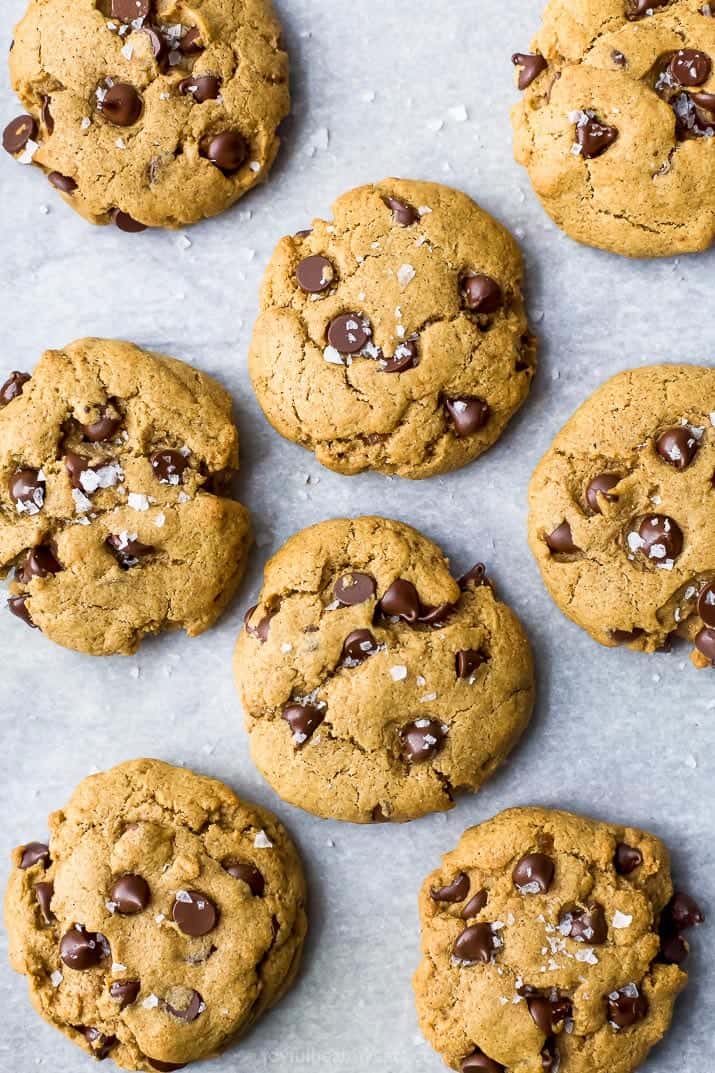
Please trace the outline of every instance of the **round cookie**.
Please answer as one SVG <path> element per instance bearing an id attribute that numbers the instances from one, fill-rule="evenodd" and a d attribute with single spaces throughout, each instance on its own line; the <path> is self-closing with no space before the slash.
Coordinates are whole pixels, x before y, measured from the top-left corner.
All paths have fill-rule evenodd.
<path id="1" fill-rule="evenodd" d="M 288 59 L 280 43 L 280 27 L 269 0 L 204 0 L 188 8 L 178 0 L 32 0 L 16 30 L 10 58 L 11 83 L 28 112 L 11 121 L 3 135 L 3 147 L 21 162 L 42 167 L 49 181 L 82 216 L 96 224 L 114 223 L 123 231 L 139 231 L 149 227 L 177 228 L 224 211 L 267 175 L 280 144 L 276 129 L 289 110 Z"/>
<path id="2" fill-rule="evenodd" d="M 211 626 L 233 595 L 244 571 L 250 543 L 250 519 L 245 507 L 230 498 L 229 477 L 238 464 L 238 439 L 227 392 L 210 377 L 173 358 L 146 352 L 128 343 L 89 338 L 43 355 L 32 377 L 14 371 L 0 389 L 0 574 L 14 570 L 9 610 L 67 648 L 95 655 L 135 652 L 144 635 L 182 626 L 191 637 Z"/>
<path id="3" fill-rule="evenodd" d="M 621 645 L 649 652 L 661 650 L 675 634 L 695 642 L 694 662 L 702 667 L 715 660 L 715 421 L 715 369 L 684 365 L 660 365 L 625 371 L 611 379 L 580 407 L 562 429 L 534 473 L 530 487 L 529 540 L 547 588 L 560 609 L 604 645 Z"/>
<path id="4" fill-rule="evenodd" d="M 235 651 L 235 675 L 243 700 L 253 760 L 282 798 L 319 816 L 355 822 L 402 821 L 452 807 L 456 790 L 478 790 L 504 759 L 525 729 L 533 709 L 534 685 L 530 646 L 516 615 L 496 597 L 481 563 L 456 582 L 440 549 L 409 526 L 381 518 L 324 521 L 293 536 L 267 565 L 258 605 L 249 611 Z"/>
<path id="5" fill-rule="evenodd" d="M 522 294 L 522 258 L 512 235 L 463 193 L 432 183 L 390 179 L 349 192 L 335 202 L 332 221 L 315 220 L 311 230 L 281 239 L 266 270 L 261 292 L 261 311 L 254 330 L 249 362 L 255 392 L 268 420 L 281 435 L 310 449 L 324 466 L 350 475 L 369 469 L 419 479 L 463 466 L 493 445 L 526 397 L 535 370 L 536 344 L 528 329 Z"/>
<path id="6" fill-rule="evenodd" d="M 715 7 L 697 0 L 575 0 L 567 6 L 560 0 L 549 0 L 540 31 L 528 52 L 513 56 L 524 97 L 512 112 L 516 161 L 525 166 L 544 208 L 561 228 L 576 240 L 631 257 L 665 256 L 706 249 L 715 239 Z"/>
<path id="7" fill-rule="evenodd" d="M 49 816 L 50 844 L 32 843 L 15 850 L 5 901 L 5 917 L 12 968 L 28 977 L 31 1000 L 41 1016 L 96 1058 L 110 1057 L 124 1070 L 177 1070 L 181 1065 L 213 1055 L 244 1032 L 277 1001 L 294 980 L 306 931 L 305 889 L 300 860 L 286 830 L 268 811 L 242 801 L 223 783 L 152 759 L 127 762 L 81 782 L 66 808 Z"/>
<path id="8" fill-rule="evenodd" d="M 704 920 L 696 902 L 682 893 L 673 894 L 668 853 L 658 838 L 644 832 L 540 808 L 516 808 L 469 829 L 424 884 L 419 898 L 423 957 L 414 979 L 418 1016 L 423 1033 L 452 1069 L 471 1073 L 632 1073 L 667 1030 L 676 998 L 688 980 L 682 966 L 689 950 L 682 931 Z"/>

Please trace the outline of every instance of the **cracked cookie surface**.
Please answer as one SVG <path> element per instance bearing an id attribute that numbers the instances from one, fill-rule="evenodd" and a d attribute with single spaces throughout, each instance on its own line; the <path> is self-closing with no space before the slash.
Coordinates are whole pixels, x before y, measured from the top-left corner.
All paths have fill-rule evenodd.
<path id="1" fill-rule="evenodd" d="M 117 341 L 86 339 L 44 354 L 32 376 L 14 371 L 0 389 L 0 571 L 4 577 L 14 568 L 9 610 L 62 646 L 97 655 L 134 652 L 145 635 L 180 626 L 192 637 L 209 627 L 223 610 L 242 577 L 250 543 L 250 519 L 245 507 L 229 498 L 228 480 L 238 464 L 238 434 L 232 419 L 230 396 L 215 380 L 182 362 Z"/>
<path id="2" fill-rule="evenodd" d="M 332 221 L 315 220 L 311 230 L 283 238 L 276 248 L 261 285 L 261 308 L 250 349 L 250 371 L 258 400 L 272 426 L 285 437 L 313 451 L 324 466 L 350 475 L 368 469 L 415 479 L 448 471 L 470 462 L 493 444 L 526 398 L 535 369 L 536 343 L 529 333 L 522 295 L 522 258 L 516 243 L 507 231 L 463 193 L 438 184 L 390 179 L 349 192 L 335 202 Z"/>
<path id="3" fill-rule="evenodd" d="M 530 646 L 516 615 L 496 597 L 481 563 L 457 583 L 440 549 L 407 525 L 376 517 L 326 521 L 294 535 L 267 565 L 258 605 L 249 611 L 235 651 L 235 675 L 243 700 L 253 760 L 282 798 L 317 815 L 355 822 L 400 821 L 452 807 L 454 791 L 478 789 L 506 757 L 528 723 L 533 706 L 534 686 Z"/>
<path id="4" fill-rule="evenodd" d="M 524 96 L 512 113 L 516 160 L 527 168 L 533 186 L 547 212 L 564 231 L 579 241 L 632 257 L 664 256 L 706 249 L 715 237 L 715 7 L 699 0 L 577 0 L 573 3 L 551 0 L 530 52 L 514 55 Z"/>
<path id="5" fill-rule="evenodd" d="M 250 1027 L 286 991 L 295 976 L 306 931 L 305 888 L 300 860 L 287 832 L 268 811 L 242 801 L 223 783 L 155 760 L 136 760 L 83 780 L 64 809 L 49 816 L 50 844 L 31 843 L 16 850 L 4 903 L 12 968 L 28 977 L 31 999 L 41 1016 L 96 1058 L 110 1057 L 127 1070 L 169 1070 L 214 1054 Z"/>
<path id="6" fill-rule="evenodd" d="M 667 645 L 672 635 L 695 642 L 693 661 L 703 667 L 715 660 L 715 370 L 706 367 L 664 365 L 638 368 L 618 374 L 594 393 L 566 423 L 535 471 L 530 484 L 529 540 L 548 590 L 559 608 L 603 645 L 624 645 L 651 653 Z"/>
<path id="7" fill-rule="evenodd" d="M 114 223 L 126 232 L 146 227 L 182 227 L 227 209 L 267 174 L 280 145 L 276 127 L 289 112 L 288 59 L 280 44 L 280 27 L 268 0 L 93 0 L 33 0 L 16 30 L 10 61 L 12 85 L 28 112 L 9 123 L 3 138 L 4 148 L 23 163 L 39 165 L 70 205 L 94 224 Z"/>
<path id="8" fill-rule="evenodd" d="M 688 980 L 681 967 L 689 948 L 682 932 L 704 920 L 696 903 L 684 893 L 673 894 L 668 853 L 658 838 L 639 830 L 603 823 L 563 812 L 528 807 L 509 810 L 468 831 L 425 882 L 419 898 L 423 959 L 414 977 L 418 1015 L 424 1035 L 453 1069 L 473 1073 L 632 1073 L 667 1030 L 676 998 Z"/>

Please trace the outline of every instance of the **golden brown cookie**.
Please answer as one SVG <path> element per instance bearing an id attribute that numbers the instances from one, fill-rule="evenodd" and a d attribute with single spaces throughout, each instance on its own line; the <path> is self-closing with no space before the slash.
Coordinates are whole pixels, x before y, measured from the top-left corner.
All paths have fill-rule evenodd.
<path id="1" fill-rule="evenodd" d="M 703 667 L 715 659 L 715 369 L 685 365 L 663 365 L 634 369 L 614 376 L 577 410 L 558 435 L 534 473 L 530 487 L 529 539 L 547 588 L 559 608 L 604 645 L 622 645 L 649 652 L 661 649 L 674 634 L 695 642 L 694 661 Z"/>
<path id="2" fill-rule="evenodd" d="M 320 816 L 358 822 L 409 820 L 429 812 L 450 809 L 457 790 L 477 790 L 499 766 L 525 729 L 533 709 L 534 685 L 530 646 L 516 615 L 496 597 L 481 563 L 456 582 L 440 549 L 405 524 L 375 517 L 323 522 L 294 535 L 267 565 L 258 605 L 249 611 L 235 650 L 235 674 L 244 705 L 254 762 L 282 798 Z"/>
<path id="3" fill-rule="evenodd" d="M 49 816 L 50 844 L 31 843 L 16 850 L 4 905 L 12 968 L 28 977 L 31 1000 L 41 1016 L 96 1058 L 111 1057 L 123 1070 L 177 1070 L 181 1065 L 210 1056 L 244 1033 L 289 987 L 295 976 L 306 931 L 305 888 L 300 860 L 287 832 L 269 812 L 244 802 L 222 783 L 157 760 L 130 761 L 81 782 L 66 808 Z"/>
<path id="4" fill-rule="evenodd" d="M 25 16 L 17 26 L 10 61 L 12 84 L 27 110 L 5 127 L 3 147 L 22 163 L 39 165 L 70 205 L 94 224 L 114 223 L 123 231 L 139 231 L 147 227 L 182 227 L 227 209 L 268 173 L 280 143 L 275 129 L 289 111 L 288 60 L 280 42 L 280 27 L 269 0 L 201 0 L 188 6 L 178 0 L 31 0 Z"/>
<path id="5" fill-rule="evenodd" d="M 116 340 L 84 339 L 61 350 L 45 352 L 32 376 L 14 371 L 0 389 L 0 574 L 14 570 L 9 610 L 65 647 L 96 655 L 134 652 L 145 635 L 180 626 L 192 637 L 214 624 L 243 576 L 250 542 L 250 520 L 245 507 L 230 498 L 229 479 L 238 464 L 238 435 L 232 419 L 230 396 L 212 378 L 181 362 Z"/>
<path id="6" fill-rule="evenodd" d="M 463 193 L 434 183 L 390 179 L 348 192 L 334 203 L 332 221 L 315 220 L 311 230 L 281 239 L 266 271 L 250 354 L 250 369 L 256 395 L 269 421 L 281 434 L 313 451 L 322 465 L 352 475 L 367 469 L 418 479 L 466 465 L 493 444 L 526 398 L 535 369 L 536 344 L 529 332 L 522 295 L 522 258 L 512 235 Z"/>
<path id="7" fill-rule="evenodd" d="M 643 831 L 594 821 L 564 812 L 529 807 L 509 810 L 465 832 L 458 845 L 424 883 L 420 896 L 423 959 L 413 980 L 422 1031 L 451 1068 L 470 1073 L 632 1073 L 669 1028 L 675 999 L 688 980 L 682 965 L 689 951 L 682 931 L 703 921 L 697 904 L 684 893 L 673 894 L 668 853 L 660 840 Z"/>
<path id="8" fill-rule="evenodd" d="M 519 87 L 526 92 L 512 114 L 516 160 L 526 167 L 535 190 L 548 214 L 574 239 L 624 255 L 639 257 L 663 256 L 706 249 L 715 236 L 715 7 L 697 0 L 549 0 L 540 30 L 529 52 L 516 54 Z"/>

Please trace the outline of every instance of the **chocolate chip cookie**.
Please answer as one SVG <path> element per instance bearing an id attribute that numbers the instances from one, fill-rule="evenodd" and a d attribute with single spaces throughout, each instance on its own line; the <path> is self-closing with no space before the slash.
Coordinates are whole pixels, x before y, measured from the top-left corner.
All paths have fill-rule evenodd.
<path id="1" fill-rule="evenodd" d="M 16 849 L 4 904 L 11 962 L 16 971 L 27 976 L 32 1002 L 42 1017 L 96 1058 L 112 1057 L 124 1070 L 169 1071 L 216 1053 L 247 1030 L 286 991 L 295 976 L 306 931 L 305 890 L 300 860 L 287 832 L 269 812 L 242 801 L 223 783 L 155 760 L 135 760 L 83 780 L 64 809 L 51 814 L 49 844 L 33 842 Z"/>
<path id="2" fill-rule="evenodd" d="M 466 465 L 494 443 L 526 397 L 535 370 L 536 344 L 528 329 L 522 294 L 522 258 L 510 234 L 463 193 L 432 183 L 390 179 L 348 192 L 333 205 L 333 221 L 315 220 L 311 229 L 280 240 L 266 272 L 261 290 L 261 312 L 255 327 L 250 354 L 250 370 L 257 397 L 269 421 L 283 436 L 312 450 L 323 465 L 350 475 L 368 469 L 417 479 Z"/>
<path id="3" fill-rule="evenodd" d="M 702 922 L 703 914 L 690 896 L 673 891 L 667 850 L 657 838 L 645 832 L 539 808 L 511 809 L 465 832 L 458 845 L 426 881 L 420 895 L 423 959 L 413 980 L 422 1031 L 450 1067 L 468 1073 L 632 1073 L 668 1029 L 676 997 L 688 980 L 682 966 L 690 949 L 682 931 Z"/>
<path id="4" fill-rule="evenodd" d="M 87 338 L 43 355 L 32 376 L 15 370 L 0 388 L 0 574 L 14 571 L 8 609 L 27 625 L 39 628 L 53 641 L 77 651 L 98 655 L 134 652 L 145 635 L 181 626 L 193 637 L 213 624 L 233 594 L 243 574 L 250 543 L 250 520 L 245 507 L 230 498 L 229 479 L 238 464 L 238 439 L 228 394 L 212 378 L 172 358 L 143 351 L 129 343 Z"/>
<path id="5" fill-rule="evenodd" d="M 604 384 L 566 423 L 533 475 L 530 488 L 529 540 L 548 590 L 560 609 L 604 645 L 624 645 L 650 653 L 669 645 L 671 637 L 679 636 L 695 643 L 694 663 L 702 667 L 715 662 L 715 410 L 715 369 L 684 365 L 661 365 L 625 371 Z"/>
<path id="6" fill-rule="evenodd" d="M 516 161 L 525 166 L 542 205 L 560 227 L 576 240 L 627 256 L 654 257 L 707 249 L 715 235 L 715 7 L 700 0 L 578 0 L 566 6 L 559 0 L 549 0 L 540 31 L 530 51 L 513 56 L 524 97 L 512 112 Z"/>
<path id="7" fill-rule="evenodd" d="M 11 82 L 27 111 L 7 124 L 2 146 L 21 163 L 42 167 L 50 184 L 85 218 L 96 224 L 115 223 L 122 231 L 135 232 L 150 227 L 179 228 L 227 209 L 267 174 L 280 145 L 276 129 L 289 110 L 288 59 L 280 43 L 280 29 L 269 0 L 207 0 L 188 6 L 176 0 L 32 0 L 16 31 L 10 58 Z"/>
<path id="8" fill-rule="evenodd" d="M 236 647 L 235 672 L 244 705 L 254 762 L 282 798 L 320 816 L 356 822 L 409 820 L 429 812 L 452 808 L 455 791 L 478 789 L 509 753 L 528 723 L 533 706 L 534 686 L 530 646 L 516 615 L 497 598 L 481 563 L 456 582 L 440 549 L 406 524 L 375 517 L 322 522 L 293 536 L 267 565 L 258 606 L 250 609 Z"/>

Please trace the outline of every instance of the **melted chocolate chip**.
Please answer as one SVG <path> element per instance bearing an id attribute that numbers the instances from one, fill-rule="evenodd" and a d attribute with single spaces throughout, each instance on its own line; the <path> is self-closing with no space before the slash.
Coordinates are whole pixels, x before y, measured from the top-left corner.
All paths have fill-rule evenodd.
<path id="1" fill-rule="evenodd" d="M 482 889 L 474 895 L 464 907 L 461 913 L 462 919 L 469 920 L 479 915 L 486 905 L 488 900 L 488 894 L 486 890 Z"/>
<path id="2" fill-rule="evenodd" d="M 43 508 L 46 487 L 44 478 L 40 476 L 40 471 L 30 468 L 23 468 L 15 472 L 10 479 L 8 486 L 10 497 L 15 505 L 18 513 L 36 514 Z"/>
<path id="3" fill-rule="evenodd" d="M 676 927 L 681 930 L 688 929 L 704 923 L 704 914 L 695 900 L 684 892 L 676 892 L 667 907 L 665 913 Z"/>
<path id="4" fill-rule="evenodd" d="M 575 941 L 592 945 L 602 945 L 606 941 L 608 934 L 608 928 L 603 907 L 597 903 L 593 903 L 586 908 L 566 914 L 561 921 L 561 930 Z"/>
<path id="5" fill-rule="evenodd" d="M 105 543 L 114 555 L 122 569 L 129 569 L 139 565 L 140 560 L 152 554 L 155 550 L 153 546 L 143 544 L 138 539 L 130 537 L 126 532 L 118 535 L 114 534 L 108 536 Z"/>
<path id="6" fill-rule="evenodd" d="M 117 980 L 112 982 L 109 989 L 110 997 L 119 1003 L 119 1009 L 122 1010 L 129 1005 L 133 1004 L 137 997 L 140 991 L 140 981 L 136 980 Z"/>
<path id="7" fill-rule="evenodd" d="M 696 636 L 694 642 L 695 648 L 707 659 L 715 666 L 715 629 L 705 627 Z"/>
<path id="8" fill-rule="evenodd" d="M 164 1008 L 173 1016 L 177 1019 L 185 1023 L 191 1023 L 195 1021 L 206 1008 L 206 1007 L 201 995 L 196 990 L 191 990 L 189 999 L 187 1005 L 181 1008 L 175 1007 L 168 1002 L 163 1003 Z"/>
<path id="9" fill-rule="evenodd" d="M 292 704 L 283 709 L 282 718 L 288 723 L 293 735 L 293 740 L 296 748 L 302 748 L 318 727 L 325 720 L 326 711 L 310 704 Z"/>
<path id="10" fill-rule="evenodd" d="M 19 371 L 13 371 L 0 388 L 0 407 L 6 406 L 23 392 L 24 386 L 31 379 L 30 375 Z"/>
<path id="11" fill-rule="evenodd" d="M 530 1015 L 537 1026 L 546 1036 L 550 1036 L 559 1024 L 571 1017 L 572 1013 L 572 1004 L 568 999 L 560 996 L 548 997 L 537 994 L 526 995 L 526 1000 Z"/>
<path id="12" fill-rule="evenodd" d="M 248 154 L 248 146 L 243 136 L 239 132 L 228 130 L 203 139 L 200 146 L 201 154 L 226 175 L 231 175 L 238 171 L 245 161 Z"/>
<path id="13" fill-rule="evenodd" d="M 518 861 L 513 870 L 512 875 L 513 883 L 521 893 L 528 894 L 546 892 L 550 887 L 554 877 L 555 869 L 554 861 L 545 854 L 537 852 L 525 856 Z"/>
<path id="14" fill-rule="evenodd" d="M 668 69 L 673 80 L 681 86 L 696 87 L 704 84 L 708 79 L 712 70 L 712 62 L 709 56 L 702 51 L 691 49 L 681 49 L 676 52 L 670 62 Z"/>
<path id="15" fill-rule="evenodd" d="M 150 454 L 150 463 L 155 475 L 161 484 L 178 485 L 182 483 L 182 477 L 188 465 L 188 459 L 181 451 L 170 449 L 163 449 Z"/>
<path id="16" fill-rule="evenodd" d="M 223 862 L 223 867 L 226 872 L 236 879 L 245 882 L 255 897 L 260 897 L 264 894 L 265 886 L 265 881 L 263 875 L 255 865 L 249 862 L 240 861 L 233 859 L 228 859 Z"/>
<path id="17" fill-rule="evenodd" d="M 333 264 L 327 257 L 317 254 L 305 258 L 298 263 L 296 270 L 296 278 L 301 289 L 307 293 L 314 294 L 320 293 L 330 288 L 336 279 L 336 273 Z"/>
<path id="18" fill-rule="evenodd" d="M 117 126 L 128 127 L 136 123 L 142 112 L 142 98 L 131 84 L 118 82 L 107 88 L 100 102 L 99 106 L 102 113 L 110 122 Z"/>
<path id="19" fill-rule="evenodd" d="M 218 99 L 220 95 L 222 82 L 220 78 L 210 75 L 199 75 L 186 78 L 180 81 L 179 86 L 179 92 L 183 95 L 189 95 L 198 103 L 203 103 L 208 100 L 214 100 Z"/>
<path id="20" fill-rule="evenodd" d="M 35 896 L 43 919 L 46 924 L 51 924 L 55 918 L 50 906 L 54 891 L 54 886 L 52 882 L 41 882 L 34 885 Z"/>
<path id="21" fill-rule="evenodd" d="M 57 171 L 51 171 L 47 176 L 49 183 L 57 189 L 66 194 L 72 194 L 77 188 L 77 182 L 71 177 L 63 174 Z"/>
<path id="22" fill-rule="evenodd" d="M 613 629 L 609 631 L 611 639 L 617 644 L 628 644 L 636 640 L 644 634 L 643 628 L 636 627 L 630 631 L 622 629 Z"/>
<path id="23" fill-rule="evenodd" d="M 109 900 L 116 905 L 116 911 L 123 915 L 134 915 L 143 911 L 148 905 L 151 897 L 149 887 L 146 881 L 142 876 L 133 874 L 126 874 L 117 879 L 109 890 Z"/>
<path id="24" fill-rule="evenodd" d="M 197 27 L 192 27 L 182 37 L 179 44 L 179 48 L 183 55 L 189 56 L 201 53 L 204 49 L 199 30 Z"/>
<path id="25" fill-rule="evenodd" d="M 150 48 L 160 70 L 163 72 L 168 68 L 169 62 L 169 48 L 165 39 L 155 27 L 146 24 L 141 27 L 141 31 L 148 37 Z"/>
<path id="26" fill-rule="evenodd" d="M 619 68 L 625 68 L 628 62 L 626 57 L 623 52 L 616 50 L 612 50 L 611 54 L 611 58 L 615 66 Z"/>
<path id="27" fill-rule="evenodd" d="M 201 891 L 178 891 L 172 909 L 172 918 L 183 933 L 193 937 L 204 936 L 213 930 L 218 922 L 218 910 L 212 901 Z"/>
<path id="28" fill-rule="evenodd" d="M 682 553 L 684 540 L 682 531 L 674 520 L 664 515 L 649 515 L 642 520 L 637 533 L 643 543 L 640 549 L 645 556 L 651 560 L 658 562 L 662 562 L 675 560 Z"/>
<path id="29" fill-rule="evenodd" d="M 387 590 L 380 601 L 380 609 L 383 615 L 390 617 L 398 617 L 409 623 L 415 623 L 419 618 L 421 607 L 417 591 L 413 583 L 405 579 L 398 578 Z"/>
<path id="30" fill-rule="evenodd" d="M 614 866 L 617 873 L 624 876 L 628 876 L 643 864 L 643 859 L 641 851 L 635 847 L 630 846 L 624 843 L 618 843 L 615 850 L 614 859 Z"/>
<path id="31" fill-rule="evenodd" d="M 580 551 L 574 542 L 570 525 L 567 521 L 564 521 L 551 532 L 544 537 L 546 544 L 553 553 L 558 554 L 574 554 Z"/>
<path id="32" fill-rule="evenodd" d="M 110 13 L 112 18 L 116 18 L 123 22 L 129 23 L 137 19 L 142 19 L 147 17 L 150 13 L 152 0 L 111 0 L 111 4 Z"/>
<path id="33" fill-rule="evenodd" d="M 44 125 L 48 135 L 51 136 L 54 130 L 54 120 L 50 110 L 51 98 L 46 95 L 42 97 L 41 112 L 41 120 Z"/>
<path id="34" fill-rule="evenodd" d="M 24 846 L 21 857 L 19 867 L 24 870 L 28 869 L 38 863 L 42 863 L 44 868 L 48 867 L 50 863 L 50 854 L 49 847 L 45 844 L 37 842 L 32 842 Z"/>
<path id="35" fill-rule="evenodd" d="M 715 629 L 715 582 L 712 582 L 704 587 L 699 593 L 697 607 L 698 613 L 705 626 Z"/>
<path id="36" fill-rule="evenodd" d="M 417 222 L 420 218 L 418 211 L 412 206 L 406 202 L 393 196 L 383 196 L 383 202 L 392 212 L 394 222 L 403 227 L 408 227 Z"/>
<path id="37" fill-rule="evenodd" d="M 353 572 L 344 575 L 335 582 L 333 593 L 336 601 L 345 606 L 356 606 L 372 598 L 376 591 L 376 583 L 372 576 L 364 573 Z"/>
<path id="38" fill-rule="evenodd" d="M 450 883 L 440 888 L 431 888 L 430 895 L 433 900 L 438 902 L 453 903 L 457 903 L 463 901 L 469 893 L 470 883 L 468 876 L 464 873 L 459 873 Z"/>
<path id="39" fill-rule="evenodd" d="M 698 448 L 698 441 L 687 426 L 676 426 L 664 430 L 658 437 L 655 444 L 658 455 L 666 462 L 679 470 L 685 469 L 693 460 Z"/>
<path id="40" fill-rule="evenodd" d="M 131 215 L 119 209 L 114 209 L 112 213 L 112 218 L 115 225 L 118 229 L 126 233 L 139 233 L 147 230 L 147 226 L 133 218 Z"/>
<path id="41" fill-rule="evenodd" d="M 487 1056 L 481 1050 L 476 1049 L 473 1053 L 462 1060 L 460 1066 L 460 1073 L 505 1073 L 505 1067 L 495 1061 Z"/>
<path id="42" fill-rule="evenodd" d="M 479 923 L 468 927 L 459 935 L 454 944 L 453 955 L 456 959 L 470 964 L 477 963 L 487 963 L 491 961 L 495 948 L 494 934 L 489 923 Z"/>
<path id="43" fill-rule="evenodd" d="M 348 313 L 337 316 L 330 322 L 327 335 L 329 344 L 342 354 L 354 354 L 362 350 L 370 338 L 371 330 L 367 320 L 355 313 Z"/>
<path id="44" fill-rule="evenodd" d="M 407 762 L 411 764 L 426 762 L 434 758 L 442 749 L 447 736 L 447 732 L 441 723 L 433 719 L 421 718 L 404 725 L 400 732 L 402 744 L 402 753 Z"/>
<path id="45" fill-rule="evenodd" d="M 185 1064 L 171 1063 L 145 1056 L 149 1064 L 160 1073 L 173 1073 L 178 1070 L 185 1068 Z"/>
<path id="46" fill-rule="evenodd" d="M 651 10 L 667 6 L 671 0 L 626 0 L 626 14 L 629 19 L 633 20 L 642 18 L 648 15 Z"/>
<path id="47" fill-rule="evenodd" d="M 660 951 L 661 959 L 667 964 L 683 965 L 687 959 L 689 954 L 689 945 L 682 935 L 673 931 L 665 931 L 661 936 L 661 942 Z"/>
<path id="48" fill-rule="evenodd" d="M 251 619 L 258 605 L 254 605 L 248 609 L 244 616 L 244 623 L 246 631 L 249 635 L 257 639 L 262 643 L 266 642 L 268 638 L 270 629 L 270 623 L 276 612 L 269 610 L 259 621 L 255 626 L 251 624 Z"/>
<path id="49" fill-rule="evenodd" d="M 419 616 L 419 622 L 431 626 L 436 629 L 441 628 L 455 611 L 455 605 L 450 603 L 444 603 L 434 606 L 422 607 Z"/>
<path id="50" fill-rule="evenodd" d="M 45 578 L 61 572 L 62 567 L 56 558 L 51 548 L 45 545 L 41 545 L 29 550 L 16 577 L 22 584 L 29 584 L 33 578 Z"/>
<path id="51" fill-rule="evenodd" d="M 489 584 L 487 574 L 485 563 L 478 562 L 463 575 L 458 580 L 458 584 L 461 590 L 465 591 L 471 585 L 477 587 Z"/>
<path id="52" fill-rule="evenodd" d="M 109 955 L 109 945 L 105 937 L 97 933 L 88 932 L 81 925 L 76 925 L 65 933 L 60 942 L 60 956 L 63 962 L 70 968 L 76 971 L 84 971 L 97 966 Z"/>
<path id="53" fill-rule="evenodd" d="M 8 598 L 7 603 L 8 608 L 11 613 L 23 621 L 27 625 L 32 628 L 38 628 L 32 620 L 27 604 L 27 595 L 19 595 Z"/>
<path id="54" fill-rule="evenodd" d="M 560 1058 L 555 1038 L 551 1037 L 546 1042 L 541 1052 L 542 1068 L 545 1073 L 558 1073 L 560 1062 Z"/>
<path id="55" fill-rule="evenodd" d="M 342 659 L 353 664 L 360 664 L 378 651 L 378 645 L 372 633 L 366 629 L 358 629 L 350 633 L 345 639 L 342 650 Z"/>
<path id="56" fill-rule="evenodd" d="M 116 1036 L 107 1036 L 101 1033 L 100 1030 L 94 1027 L 86 1027 L 84 1030 L 84 1035 L 92 1050 L 93 1057 L 100 1061 L 106 1059 L 112 1049 L 118 1042 Z"/>
<path id="57" fill-rule="evenodd" d="M 2 138 L 3 147 L 10 155 L 15 155 L 24 150 L 30 140 L 36 140 L 38 132 L 38 126 L 36 120 L 28 114 L 22 114 L 11 121 L 4 130 Z"/>
<path id="58" fill-rule="evenodd" d="M 460 282 L 461 295 L 466 308 L 475 313 L 487 315 L 495 313 L 503 304 L 503 295 L 500 285 L 490 276 L 480 273 L 471 273 L 464 276 Z"/>
<path id="59" fill-rule="evenodd" d="M 121 417 L 114 414 L 106 407 L 101 409 L 99 418 L 94 422 L 82 426 L 84 438 L 90 442 L 103 442 L 112 438 L 117 432 L 121 425 Z"/>
<path id="60" fill-rule="evenodd" d="M 458 651 L 455 658 L 456 674 L 459 679 L 469 679 L 476 671 L 479 667 L 487 661 L 485 655 L 479 650 L 472 649 Z"/>
<path id="61" fill-rule="evenodd" d="M 620 1029 L 627 1028 L 644 1019 L 648 1014 L 649 1006 L 646 996 L 640 992 L 634 983 L 610 994 L 607 1001 L 608 1013 L 608 1020 L 613 1026 Z"/>
<path id="62" fill-rule="evenodd" d="M 381 371 L 387 374 L 400 373 L 416 367 L 419 363 L 419 353 L 416 336 L 398 344 L 392 357 L 382 359 L 381 364 Z"/>
<path id="63" fill-rule="evenodd" d="M 596 158 L 605 152 L 618 138 L 618 131 L 616 127 L 602 124 L 594 115 L 583 112 L 576 126 L 576 140 L 581 150 L 581 155 L 586 159 Z"/>
<path id="64" fill-rule="evenodd" d="M 587 504 L 594 513 L 602 513 L 599 498 L 601 495 L 607 502 L 613 502 L 617 500 L 616 496 L 609 494 L 613 488 L 617 486 L 622 479 L 621 474 L 609 473 L 601 473 L 592 479 L 585 492 Z"/>
<path id="65" fill-rule="evenodd" d="M 482 399 L 477 397 L 463 397 L 461 398 L 445 398 L 445 407 L 452 421 L 455 433 L 459 437 L 465 437 L 474 434 L 486 425 L 491 413 L 489 405 Z"/>
<path id="66" fill-rule="evenodd" d="M 541 54 L 535 53 L 515 53 L 512 57 L 512 63 L 516 66 L 520 68 L 518 78 L 518 87 L 521 91 L 527 89 L 532 83 L 548 66 L 547 62 Z"/>

